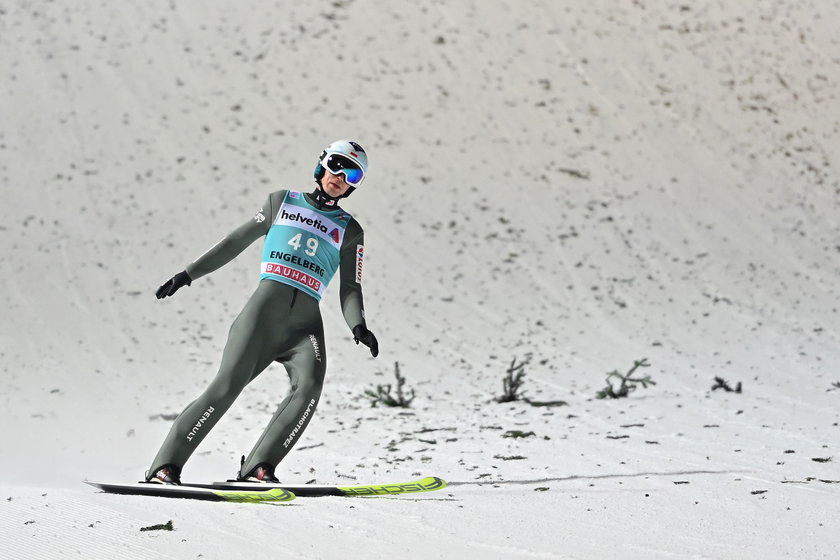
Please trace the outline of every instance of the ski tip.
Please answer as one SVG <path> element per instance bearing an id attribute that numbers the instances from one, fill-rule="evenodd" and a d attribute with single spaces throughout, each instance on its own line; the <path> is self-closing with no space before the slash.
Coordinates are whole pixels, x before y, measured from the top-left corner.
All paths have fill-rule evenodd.
<path id="1" fill-rule="evenodd" d="M 442 478 L 432 476 L 420 479 L 413 482 L 405 483 L 342 487 L 337 488 L 346 496 L 379 496 L 427 492 L 439 490 L 446 487 L 446 483 Z"/>
<path id="2" fill-rule="evenodd" d="M 428 477 L 421 480 L 426 483 L 428 487 L 429 485 L 428 491 L 434 490 L 438 490 L 443 489 L 447 487 L 446 481 L 441 478 L 437 477 Z"/>
<path id="3" fill-rule="evenodd" d="M 447 487 L 446 481 L 441 478 L 435 476 L 431 476 L 420 479 L 416 482 L 424 488 L 424 491 L 430 491 L 439 490 Z"/>

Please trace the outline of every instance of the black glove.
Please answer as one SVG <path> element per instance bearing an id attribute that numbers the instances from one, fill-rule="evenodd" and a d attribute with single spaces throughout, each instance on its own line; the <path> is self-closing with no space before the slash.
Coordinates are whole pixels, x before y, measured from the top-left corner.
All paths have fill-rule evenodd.
<path id="1" fill-rule="evenodd" d="M 187 286 L 191 285 L 192 280 L 186 271 L 182 271 L 171 278 L 159 287 L 156 293 L 156 297 L 159 299 L 174 295 L 177 290 L 186 285 Z"/>
<path id="2" fill-rule="evenodd" d="M 366 326 L 360 324 L 353 328 L 353 334 L 356 344 L 361 343 L 370 348 L 371 354 L 374 358 L 378 356 L 379 351 L 378 342 L 373 333 L 366 328 Z"/>

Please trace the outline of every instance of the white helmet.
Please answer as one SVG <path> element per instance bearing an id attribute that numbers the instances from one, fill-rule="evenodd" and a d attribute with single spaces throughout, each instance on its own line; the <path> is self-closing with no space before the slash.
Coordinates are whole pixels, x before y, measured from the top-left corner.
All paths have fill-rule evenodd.
<path id="1" fill-rule="evenodd" d="M 359 186 L 363 180 L 368 168 L 368 162 L 366 153 L 362 146 L 355 142 L 347 140 L 339 140 L 330 144 L 321 154 L 314 172 L 314 177 L 319 184 L 327 169 L 334 174 L 343 174 L 348 185 L 355 187 Z"/>

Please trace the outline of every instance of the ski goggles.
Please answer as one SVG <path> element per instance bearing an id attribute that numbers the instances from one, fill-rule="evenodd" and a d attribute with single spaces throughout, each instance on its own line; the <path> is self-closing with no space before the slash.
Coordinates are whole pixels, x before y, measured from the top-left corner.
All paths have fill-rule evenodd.
<path id="1" fill-rule="evenodd" d="M 341 154 L 333 153 L 325 155 L 321 161 L 321 165 L 335 175 L 344 174 L 347 185 L 355 186 L 359 184 L 364 177 L 364 172 L 361 168 L 358 163 L 347 157 Z"/>

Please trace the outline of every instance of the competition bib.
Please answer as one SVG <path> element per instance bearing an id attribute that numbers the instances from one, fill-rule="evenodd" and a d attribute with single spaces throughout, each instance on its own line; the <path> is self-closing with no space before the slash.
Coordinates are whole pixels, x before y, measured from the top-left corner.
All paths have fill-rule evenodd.
<path id="1" fill-rule="evenodd" d="M 340 264 L 340 250 L 344 237 L 345 230 L 352 217 L 342 210 L 322 211 L 309 204 L 301 192 L 289 191 L 285 197 L 276 218 L 269 231 L 264 244 L 260 279 L 269 279 L 290 285 L 307 293 L 319 301 Z"/>

